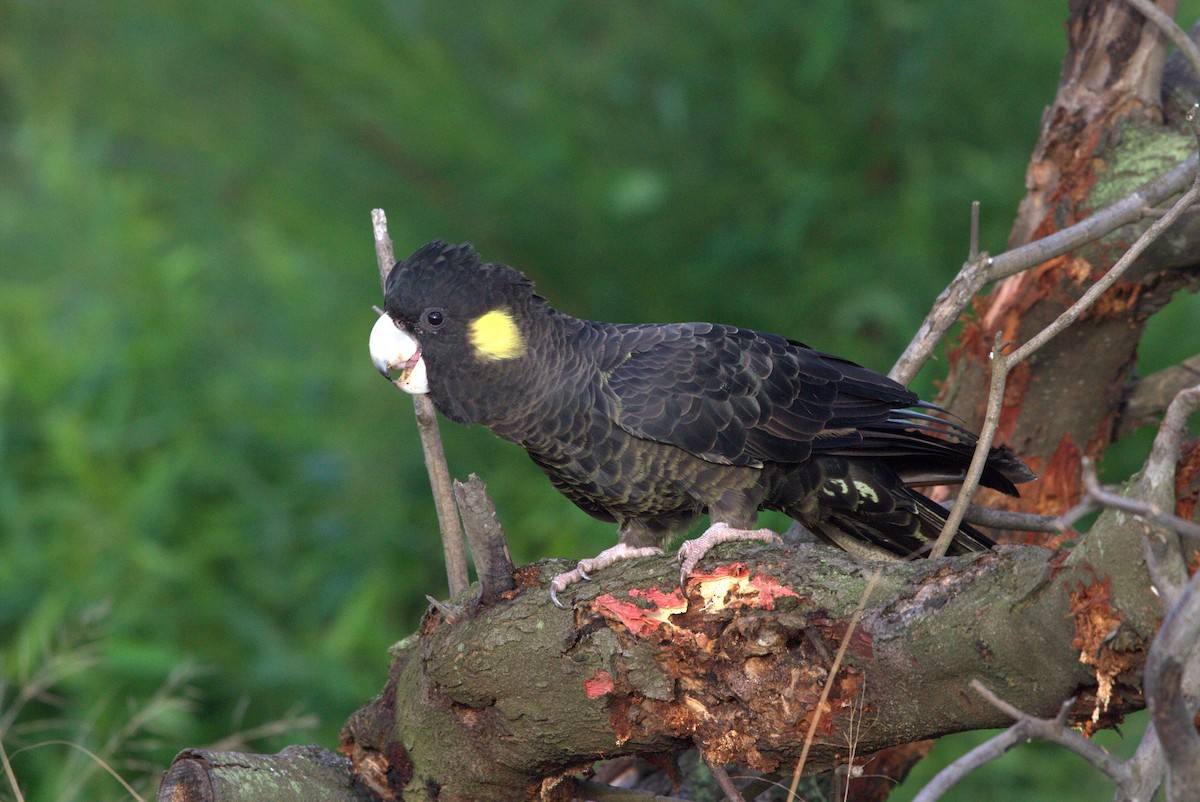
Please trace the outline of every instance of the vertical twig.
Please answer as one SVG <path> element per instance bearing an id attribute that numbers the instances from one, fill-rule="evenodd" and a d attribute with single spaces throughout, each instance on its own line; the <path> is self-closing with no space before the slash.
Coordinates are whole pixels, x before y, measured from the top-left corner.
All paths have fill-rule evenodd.
<path id="1" fill-rule="evenodd" d="M 454 596 L 470 586 L 464 543 L 464 536 L 455 505 L 451 480 L 433 405 L 427 394 L 412 395 L 417 424 L 436 509 L 442 541 L 450 595 Z M 381 285 L 386 294 L 386 280 L 395 263 L 393 248 L 387 229 L 386 215 L 382 209 L 373 209 L 371 214 Z"/>
<path id="2" fill-rule="evenodd" d="M 930 553 L 931 558 L 942 557 L 947 553 L 950 545 L 957 534 L 985 469 L 999 421 L 1010 360 L 1003 352 L 1007 345 L 1003 340 L 1003 332 L 997 332 L 991 353 L 992 371 L 987 408 L 984 421 L 979 434 L 979 443 L 974 452 L 957 498 Z"/>

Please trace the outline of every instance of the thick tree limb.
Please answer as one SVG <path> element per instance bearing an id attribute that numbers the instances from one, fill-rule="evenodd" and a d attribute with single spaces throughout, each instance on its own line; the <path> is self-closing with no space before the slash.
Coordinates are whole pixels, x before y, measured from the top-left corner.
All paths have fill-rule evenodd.
<path id="1" fill-rule="evenodd" d="M 546 601 L 543 580 L 528 573 L 518 595 L 452 624 L 427 618 L 420 637 L 398 645 L 385 692 L 351 719 L 343 735 L 358 771 L 383 784 L 390 768 L 393 793 L 414 793 L 436 782 L 443 800 L 537 797 L 601 756 L 670 754 L 697 741 L 709 760 L 771 771 L 796 759 L 828 675 L 828 658 L 810 646 L 805 632 L 816 631 L 827 653 L 835 650 L 866 584 L 864 565 L 822 546 L 800 546 L 787 562 L 777 550 L 761 548 L 752 559 L 693 578 L 686 599 L 671 588 L 675 562 L 668 557 L 631 561 L 621 572 L 607 571 L 582 588 L 574 612 L 557 611 Z M 857 746 L 862 753 L 921 737 L 1005 723 L 1001 714 L 962 695 L 971 678 L 1004 688 L 1008 699 L 1037 715 L 1054 714 L 1062 700 L 1093 681 L 1071 641 L 1078 637 L 1071 613 L 1079 588 L 1093 588 L 1092 602 L 1144 610 L 1124 618 L 1149 625 L 1118 640 L 1133 656 L 1150 641 L 1157 603 L 1149 592 L 1136 538 L 1093 550 L 1086 539 L 1064 564 L 1046 550 L 1024 547 L 975 557 L 888 566 L 849 648 L 849 663 L 833 686 L 809 763 L 813 771 L 842 760 L 847 710 L 863 702 L 870 722 Z M 1010 608 L 1021 610 L 1022 628 L 1010 627 Z M 550 563 L 542 568 L 545 581 L 560 565 Z"/>

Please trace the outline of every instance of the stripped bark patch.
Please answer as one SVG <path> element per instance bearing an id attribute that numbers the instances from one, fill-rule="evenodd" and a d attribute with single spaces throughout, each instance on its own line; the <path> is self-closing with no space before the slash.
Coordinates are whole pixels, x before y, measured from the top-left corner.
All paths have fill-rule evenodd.
<path id="1" fill-rule="evenodd" d="M 764 609 L 773 610 L 776 597 L 787 596 L 799 598 L 799 594 L 793 590 L 782 585 L 774 578 L 761 574 L 757 574 L 750 579 L 750 584 L 758 591 L 760 604 Z"/>
<path id="2" fill-rule="evenodd" d="M 1143 664 L 1145 645 L 1139 637 L 1124 634 L 1122 613 L 1111 605 L 1111 579 L 1107 576 L 1085 585 L 1081 583 L 1070 595 L 1070 608 L 1075 621 L 1076 633 L 1071 645 L 1079 652 L 1080 662 L 1092 669 L 1097 682 L 1094 705 L 1089 723 L 1085 723 L 1085 729 L 1090 731 L 1099 728 L 1102 722 L 1101 715 L 1108 710 L 1113 701 L 1118 682 L 1123 678 L 1135 684 Z"/>
<path id="3" fill-rule="evenodd" d="M 687 590 L 690 597 L 696 595 L 707 611 L 718 612 L 729 606 L 746 607 L 772 610 L 775 606 L 775 600 L 779 597 L 787 596 L 799 598 L 800 594 L 784 586 L 772 577 L 759 573 L 752 574 L 744 562 L 720 566 L 708 573 L 694 572 L 687 580 Z"/>
<path id="4" fill-rule="evenodd" d="M 709 760 L 770 771 L 790 760 L 817 710 L 817 702 L 828 677 L 829 660 L 845 633 L 845 622 L 834 620 L 823 610 L 802 610 L 804 597 L 773 577 L 736 562 L 688 578 L 686 601 L 671 593 L 636 591 L 621 599 L 606 593 L 593 601 L 592 609 L 622 641 L 658 639 L 653 658 L 662 676 L 675 678 L 667 695 L 649 695 L 636 677 L 634 669 L 618 660 L 608 689 L 608 672 L 594 674 L 584 687 L 589 696 L 609 694 L 609 720 L 620 743 L 667 735 L 698 745 Z M 862 716 L 862 673 L 852 663 L 840 669 L 820 717 L 818 737 L 840 741 L 852 715 Z M 860 626 L 853 637 L 850 653 L 867 660 L 872 651 L 870 634 Z"/>
<path id="5" fill-rule="evenodd" d="M 655 589 L 648 590 L 634 589 L 628 593 L 629 599 L 620 599 L 610 593 L 602 594 L 591 602 L 592 609 L 610 622 L 618 622 L 637 637 L 646 638 L 656 635 L 670 637 L 669 631 L 660 632 L 660 627 L 673 628 L 670 617 L 687 609 L 687 603 L 678 591 L 669 594 Z"/>
<path id="6" fill-rule="evenodd" d="M 1175 514 L 1187 520 L 1194 520 L 1197 512 L 1197 503 L 1200 499 L 1200 440 L 1185 443 L 1181 448 L 1181 456 L 1177 464 L 1175 492 L 1176 502 Z"/>
<path id="7" fill-rule="evenodd" d="M 596 698 L 611 693 L 615 686 L 612 676 L 606 671 L 602 670 L 598 670 L 592 677 L 584 681 L 584 691 L 588 698 Z"/>

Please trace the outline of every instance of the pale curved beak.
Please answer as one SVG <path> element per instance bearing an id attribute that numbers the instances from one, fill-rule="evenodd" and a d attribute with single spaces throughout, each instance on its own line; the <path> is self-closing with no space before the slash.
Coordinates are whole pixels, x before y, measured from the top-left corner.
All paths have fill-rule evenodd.
<path id="1" fill-rule="evenodd" d="M 388 315 L 384 314 L 377 320 L 370 334 L 369 347 L 372 360 L 377 370 L 401 389 L 411 394 L 424 394 L 429 392 L 425 363 L 421 356 L 419 345 L 415 339 L 397 326 Z M 393 380 L 391 373 L 398 368 L 401 372 L 400 376 Z"/>

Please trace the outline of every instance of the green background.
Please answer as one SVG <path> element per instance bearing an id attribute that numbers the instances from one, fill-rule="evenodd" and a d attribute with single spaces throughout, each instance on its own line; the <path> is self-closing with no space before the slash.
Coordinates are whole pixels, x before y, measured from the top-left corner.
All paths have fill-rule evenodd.
<path id="1" fill-rule="evenodd" d="M 965 256 L 970 201 L 983 202 L 983 247 L 1002 251 L 1043 107 L 1052 99 L 1064 48 L 1065 3 L 1008 2 L 466 2 L 1 0 L 0 13 L 0 738 L 27 799 L 127 799 L 116 782 L 73 746 L 23 747 L 60 738 L 102 754 L 121 775 L 147 789 L 178 748 L 211 744 L 270 751 L 296 741 L 334 746 L 341 721 L 382 686 L 390 644 L 412 631 L 430 595 L 446 593 L 436 526 L 409 401 L 375 374 L 365 348 L 379 293 L 368 211 L 384 207 L 400 257 L 432 238 L 473 241 L 485 258 L 525 269 L 555 306 L 577 315 L 626 321 L 714 320 L 776 331 L 886 371 Z M 613 532 L 561 499 L 520 451 L 482 431 L 443 426 L 452 473 L 479 472 L 490 485 L 517 560 L 588 556 L 613 542 Z M 1092 799 L 1107 786 L 1073 758 L 1031 745 L 956 791 L 953 799 Z M 1151 368 L 1177 357 L 1161 325 L 1143 358 Z M 935 363 L 917 383 L 927 395 L 943 369 Z M 964 749 L 963 738 L 938 746 L 943 759 Z"/>

